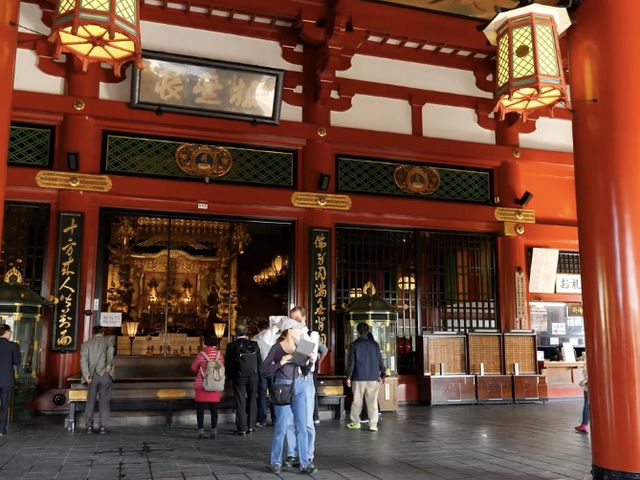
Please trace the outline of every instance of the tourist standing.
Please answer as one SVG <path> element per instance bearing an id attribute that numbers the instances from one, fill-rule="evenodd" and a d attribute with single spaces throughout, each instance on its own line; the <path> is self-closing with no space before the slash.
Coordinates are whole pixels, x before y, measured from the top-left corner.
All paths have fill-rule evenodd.
<path id="1" fill-rule="evenodd" d="M 105 435 L 110 417 L 110 404 L 113 386 L 113 379 L 111 373 L 113 369 L 114 347 L 112 338 L 104 337 L 105 329 L 101 326 L 94 326 L 93 331 L 93 337 L 82 344 L 80 361 L 82 373 L 82 380 L 88 387 L 85 415 L 85 427 L 87 433 L 94 433 L 93 420 L 96 398 L 99 402 L 100 422 L 98 432 Z"/>
<path id="2" fill-rule="evenodd" d="M 0 325 L 0 436 L 6 435 L 7 431 L 8 416 L 11 398 L 14 386 L 14 368 L 20 364 L 21 358 L 19 347 L 17 343 L 11 341 L 12 331 L 10 325 L 4 323 Z"/>
<path id="3" fill-rule="evenodd" d="M 207 438 L 214 439 L 217 433 L 217 426 L 218 418 L 217 405 L 221 399 L 221 391 L 209 391 L 204 389 L 203 385 L 204 373 L 207 369 L 208 361 L 217 360 L 224 365 L 224 357 L 218 348 L 218 341 L 213 331 L 205 331 L 203 335 L 203 349 L 195 357 L 191 365 L 191 369 L 196 375 L 194 381 L 194 385 L 198 434 L 198 439 Z M 209 409 L 211 421 L 211 430 L 207 437 L 204 427 L 204 417 L 205 409 Z"/>
<path id="4" fill-rule="evenodd" d="M 307 426 L 307 416 L 308 406 L 305 383 L 311 381 L 309 374 L 309 362 L 303 366 L 298 366 L 292 362 L 292 356 L 296 348 L 296 343 L 302 334 L 300 322 L 287 318 L 280 323 L 281 334 L 277 342 L 271 349 L 261 367 L 261 371 L 268 375 L 272 375 L 274 385 L 293 385 L 293 394 L 290 404 L 275 405 L 276 419 L 270 457 L 270 464 L 272 473 L 280 473 L 282 466 L 282 457 L 284 440 L 289 423 L 293 421 L 300 459 L 299 469 L 301 473 L 310 474 L 317 471 L 313 463 L 309 461 L 310 457 L 307 452 L 309 441 Z"/>
<path id="5" fill-rule="evenodd" d="M 363 397 L 366 404 L 369 420 L 369 430 L 378 431 L 378 393 L 380 384 L 384 383 L 385 373 L 385 368 L 378 343 L 368 337 L 369 325 L 361 321 L 356 327 L 359 337 L 350 345 L 347 368 L 347 386 L 353 389 L 353 399 L 350 412 L 350 418 L 351 422 L 347 424 L 347 428 L 356 429 L 361 428 L 360 417 L 363 406 Z"/>
<path id="6" fill-rule="evenodd" d="M 259 332 L 252 338 L 258 345 L 261 356 L 261 363 L 265 360 L 271 348 L 275 343 L 277 339 L 277 334 L 278 328 L 274 325 L 270 325 L 270 321 L 266 319 L 262 319 L 258 324 Z M 272 380 L 271 376 L 263 374 L 259 377 L 258 388 L 258 407 L 256 427 L 263 427 L 267 425 L 267 411 L 268 407 L 267 392 Z M 271 420 L 274 424 L 275 411 L 272 405 L 271 410 Z"/>
<path id="7" fill-rule="evenodd" d="M 256 422 L 257 410 L 257 387 L 259 379 L 259 370 L 261 359 L 258 344 L 247 337 L 248 328 L 246 323 L 238 323 L 235 328 L 236 340 L 227 346 L 225 364 L 226 374 L 232 381 L 236 413 L 236 429 L 234 434 L 241 435 L 252 433 Z"/>

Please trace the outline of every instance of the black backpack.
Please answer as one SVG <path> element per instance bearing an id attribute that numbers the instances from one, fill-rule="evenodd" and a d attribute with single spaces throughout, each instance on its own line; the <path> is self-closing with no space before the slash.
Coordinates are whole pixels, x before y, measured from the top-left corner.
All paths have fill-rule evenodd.
<path id="1" fill-rule="evenodd" d="M 259 347 L 255 341 L 241 340 L 238 346 L 238 369 L 237 371 L 239 376 L 252 376 L 258 374 L 258 365 Z"/>

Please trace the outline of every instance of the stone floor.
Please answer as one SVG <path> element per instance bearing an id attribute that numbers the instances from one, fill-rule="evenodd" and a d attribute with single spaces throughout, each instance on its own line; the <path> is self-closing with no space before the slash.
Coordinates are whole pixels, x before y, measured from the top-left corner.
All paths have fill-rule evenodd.
<path id="1" fill-rule="evenodd" d="M 377 432 L 349 429 L 336 420 L 323 420 L 317 429 L 316 462 L 319 471 L 311 476 L 316 479 L 383 480 L 429 479 L 434 480 L 485 480 L 588 479 L 591 461 L 589 436 L 573 431 L 581 410 L 581 401 L 558 401 L 540 404 L 429 407 L 416 405 L 401 407 L 398 413 L 384 413 Z M 0 439 L 0 480 L 34 479 L 116 479 L 120 480 L 175 479 L 261 480 L 279 478 L 267 471 L 272 427 L 263 428 L 246 437 L 232 436 L 233 424 L 219 424 L 219 435 L 213 440 L 197 440 L 193 426 L 176 425 L 172 429 L 161 426 L 117 425 L 106 435 L 87 434 L 79 430 L 72 434 L 63 428 L 63 416 L 49 415 L 10 425 L 10 433 Z M 302 478 L 298 473 L 282 471 L 280 478 Z"/>

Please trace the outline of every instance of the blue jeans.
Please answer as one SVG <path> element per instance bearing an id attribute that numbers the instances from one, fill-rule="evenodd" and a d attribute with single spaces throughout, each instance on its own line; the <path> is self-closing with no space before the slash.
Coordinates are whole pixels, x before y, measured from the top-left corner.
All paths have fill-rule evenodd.
<path id="1" fill-rule="evenodd" d="M 294 396 L 291 405 L 275 405 L 276 419 L 270 457 L 270 465 L 282 465 L 282 457 L 283 445 L 289 422 L 294 424 L 296 444 L 300 446 L 299 450 L 300 464 L 301 469 L 307 467 L 309 463 L 309 456 L 307 450 L 308 441 L 307 426 L 306 422 L 307 416 L 307 404 L 304 377 L 300 377 L 295 380 L 294 389 Z M 274 383 L 288 383 L 286 380 L 276 379 Z"/>
<path id="2" fill-rule="evenodd" d="M 589 425 L 590 418 L 588 393 L 585 389 L 584 394 L 584 400 L 582 416 L 582 425 Z"/>
<path id="3" fill-rule="evenodd" d="M 315 404 L 315 395 L 316 391 L 313 376 L 310 374 L 306 376 L 298 378 L 304 391 L 306 424 L 307 446 L 306 460 L 310 462 L 313 460 L 315 453 L 315 426 L 313 417 Z M 302 463 L 303 454 L 299 452 L 297 447 L 298 443 L 294 425 L 292 420 L 288 426 L 286 434 L 287 444 L 287 456 L 295 457 L 299 457 Z"/>

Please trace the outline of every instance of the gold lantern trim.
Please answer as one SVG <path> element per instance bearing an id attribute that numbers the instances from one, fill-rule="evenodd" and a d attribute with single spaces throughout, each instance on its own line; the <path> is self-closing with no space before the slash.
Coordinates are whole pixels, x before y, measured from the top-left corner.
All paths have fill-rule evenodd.
<path id="1" fill-rule="evenodd" d="M 58 0 L 57 6 L 49 39 L 55 46 L 54 58 L 59 58 L 62 53 L 69 53 L 77 57 L 82 63 L 82 70 L 86 71 L 90 63 L 101 62 L 109 64 L 113 67 L 115 75 L 120 77 L 123 64 L 133 61 L 138 68 L 142 68 L 140 40 L 139 9 L 139 0 Z"/>
<path id="2" fill-rule="evenodd" d="M 491 44 L 497 45 L 496 72 L 496 88 L 494 96 L 497 102 L 494 110 L 502 121 L 507 113 L 518 113 L 525 122 L 529 113 L 536 112 L 552 112 L 555 105 L 562 101 L 566 106 L 570 107 L 562 66 L 562 62 L 558 40 L 558 35 L 562 33 L 571 25 L 566 9 L 536 4 L 528 6 L 501 13 L 494 18 L 484 31 Z"/>

